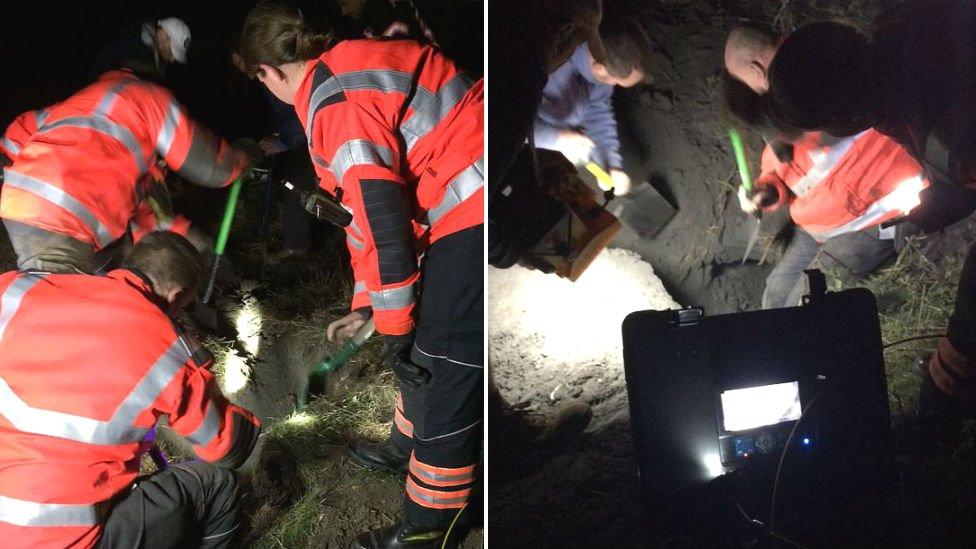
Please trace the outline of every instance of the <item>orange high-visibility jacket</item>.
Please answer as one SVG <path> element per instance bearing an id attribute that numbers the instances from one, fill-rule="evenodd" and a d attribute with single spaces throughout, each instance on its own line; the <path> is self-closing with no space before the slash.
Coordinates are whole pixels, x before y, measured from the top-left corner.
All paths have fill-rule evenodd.
<path id="1" fill-rule="evenodd" d="M 190 119 L 168 90 L 140 79 L 130 72 L 120 70 L 107 72 L 98 81 L 49 109 L 49 115 L 21 148 L 12 165 L 5 169 L 5 182 L 0 199 L 0 217 L 74 238 L 100 249 L 124 234 L 137 205 L 145 191 L 137 182 L 149 180 L 142 177 L 158 157 L 185 178 L 200 185 L 218 187 L 228 185 L 246 168 L 246 156 Z"/>
<path id="2" fill-rule="evenodd" d="M 371 39 L 342 41 L 308 64 L 306 76 L 295 98 L 296 111 L 305 129 L 322 188 L 341 197 L 342 203 L 353 212 L 353 224 L 347 228 L 347 240 L 356 281 L 352 309 L 372 306 L 377 332 L 393 335 L 407 334 L 414 328 L 415 287 L 419 280 L 418 259 L 423 247 L 449 234 L 484 223 L 483 189 L 484 171 L 483 140 L 483 81 L 472 82 L 434 47 L 403 40 Z"/>
<path id="3" fill-rule="evenodd" d="M 39 109 L 25 112 L 13 120 L 8 126 L 0 142 L 0 152 L 12 160 L 19 154 L 22 148 L 30 138 L 44 122 L 49 114 L 49 109 Z"/>
<path id="4" fill-rule="evenodd" d="M 901 208 L 917 205 L 918 192 L 929 185 L 920 165 L 899 145 L 889 138 L 872 129 L 846 138 L 831 138 L 820 132 L 809 132 L 793 144 L 793 159 L 789 162 L 780 162 L 769 145 L 765 147 L 762 158 L 762 173 L 756 182 L 756 187 L 775 186 L 780 200 L 768 208 L 775 209 L 789 202 L 791 218 L 820 243 L 838 235 L 875 226 L 887 220 L 908 213 Z"/>
<path id="5" fill-rule="evenodd" d="M 143 440 L 162 414 L 168 416 L 170 427 L 191 442 L 200 459 L 235 468 L 249 456 L 260 430 L 260 423 L 251 413 L 226 401 L 208 370 L 210 355 L 193 341 L 181 336 L 168 316 L 151 300 L 148 283 L 131 271 L 116 270 L 103 277 L 86 275 L 12 272 L 0 275 L 0 540 L 16 540 L 15 546 L 37 548 L 92 547 L 97 542 L 110 499 L 130 489 L 139 470 L 141 456 L 149 447 Z"/>

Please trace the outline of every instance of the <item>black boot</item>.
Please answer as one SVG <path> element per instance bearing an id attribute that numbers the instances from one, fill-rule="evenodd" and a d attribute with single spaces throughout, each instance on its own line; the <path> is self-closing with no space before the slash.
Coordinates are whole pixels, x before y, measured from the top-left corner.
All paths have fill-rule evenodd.
<path id="1" fill-rule="evenodd" d="M 350 444 L 347 448 L 346 455 L 355 463 L 365 468 L 384 470 L 399 474 L 406 474 L 410 455 L 401 450 L 388 439 L 379 443 L 372 443 L 360 440 Z"/>
<path id="2" fill-rule="evenodd" d="M 934 444 L 938 446 L 953 447 L 957 445 L 962 424 L 965 414 L 959 402 L 943 392 L 935 385 L 928 368 L 931 355 L 921 355 L 916 359 L 915 364 L 921 383 L 915 409 L 915 416 L 918 428 L 918 442 L 926 446 Z"/>
<path id="3" fill-rule="evenodd" d="M 456 541 L 450 540 L 445 545 L 445 536 L 449 535 L 447 531 L 415 526 L 408 523 L 397 523 L 361 534 L 351 546 L 351 549 L 453 549 L 457 547 Z"/>

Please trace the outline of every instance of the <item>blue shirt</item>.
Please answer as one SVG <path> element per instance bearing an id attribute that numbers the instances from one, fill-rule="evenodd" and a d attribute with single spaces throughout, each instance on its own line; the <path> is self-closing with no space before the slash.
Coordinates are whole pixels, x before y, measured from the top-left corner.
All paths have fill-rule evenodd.
<path id="1" fill-rule="evenodd" d="M 616 123 L 611 102 L 613 86 L 599 82 L 593 76 L 591 69 L 591 57 L 586 43 L 578 47 L 570 59 L 549 75 L 535 122 L 534 135 L 535 146 L 553 150 L 560 130 L 580 130 L 595 143 L 592 160 L 606 168 L 623 168 Z"/>

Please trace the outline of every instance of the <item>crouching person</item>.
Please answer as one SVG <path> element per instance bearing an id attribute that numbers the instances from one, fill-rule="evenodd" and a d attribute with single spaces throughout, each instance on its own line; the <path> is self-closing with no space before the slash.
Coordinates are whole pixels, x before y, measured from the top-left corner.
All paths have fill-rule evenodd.
<path id="1" fill-rule="evenodd" d="M 125 548 L 232 547 L 238 526 L 238 488 L 234 471 L 252 452 L 261 424 L 250 412 L 227 402 L 208 369 L 212 360 L 207 351 L 182 334 L 169 317 L 188 302 L 204 273 L 198 252 L 183 238 L 167 231 L 146 235 L 119 269 L 100 276 L 23 271 L 0 274 L 0 538 L 22 547 L 121 547 Z M 162 415 L 168 416 L 170 427 L 190 441 L 201 460 L 177 465 L 147 477 L 138 478 L 141 456 L 149 449 L 145 437 Z"/>

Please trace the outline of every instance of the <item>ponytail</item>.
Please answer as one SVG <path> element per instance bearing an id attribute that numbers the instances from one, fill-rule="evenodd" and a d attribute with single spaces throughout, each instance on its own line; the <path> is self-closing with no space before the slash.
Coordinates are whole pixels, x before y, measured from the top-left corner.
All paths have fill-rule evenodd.
<path id="1" fill-rule="evenodd" d="M 246 18 L 241 34 L 238 52 L 241 58 L 243 70 L 250 77 L 256 76 L 262 64 L 280 66 L 288 63 L 306 61 L 318 57 L 325 48 L 325 44 L 331 37 L 330 33 L 319 33 L 310 28 L 299 9 L 293 6 L 271 1 L 262 1 L 253 8 Z"/>

